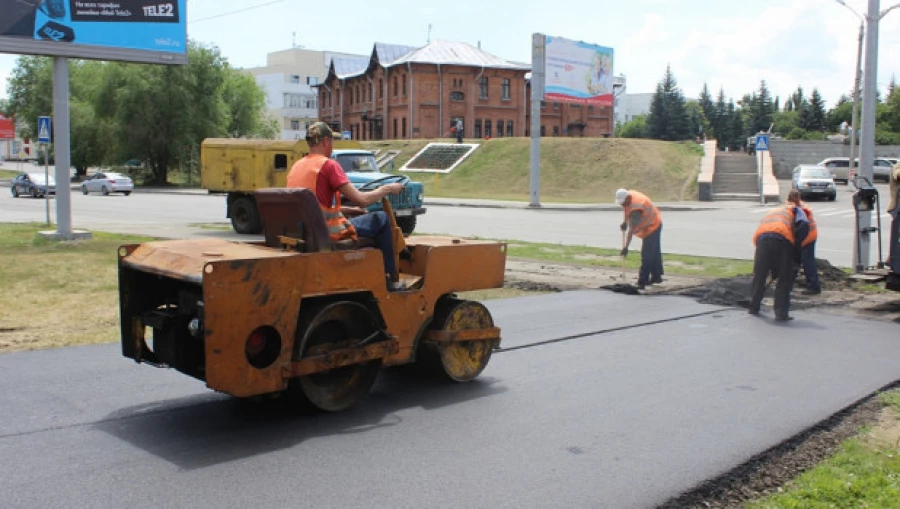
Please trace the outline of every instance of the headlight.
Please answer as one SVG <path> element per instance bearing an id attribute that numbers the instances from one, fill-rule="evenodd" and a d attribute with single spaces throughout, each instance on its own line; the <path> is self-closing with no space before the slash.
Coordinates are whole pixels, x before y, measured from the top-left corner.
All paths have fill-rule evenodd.
<path id="1" fill-rule="evenodd" d="M 827 183 L 825 187 L 829 189 L 833 187 L 833 183 Z"/>
<path id="2" fill-rule="evenodd" d="M 424 199 L 424 194 L 421 192 L 420 191 L 417 195 L 417 201 L 422 202 Z"/>
<path id="3" fill-rule="evenodd" d="M 802 186 L 800 187 L 806 188 L 810 188 L 810 184 L 808 182 L 804 182 Z"/>

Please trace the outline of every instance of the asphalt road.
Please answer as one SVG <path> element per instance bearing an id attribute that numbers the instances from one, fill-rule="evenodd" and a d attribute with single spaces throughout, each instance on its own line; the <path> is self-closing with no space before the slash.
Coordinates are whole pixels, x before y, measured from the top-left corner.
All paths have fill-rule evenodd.
<path id="1" fill-rule="evenodd" d="M 202 383 L 175 372 L 136 364 L 120 355 L 117 344 L 0 355 L 0 507 L 22 509 L 56 507 L 122 508 L 321 507 L 647 508 L 655 506 L 743 462 L 900 378 L 900 349 L 895 325 L 804 313 L 788 325 L 675 297 L 629 297 L 607 292 L 587 291 L 488 302 L 496 321 L 503 330 L 504 346 L 477 382 L 453 385 L 428 381 L 400 369 L 384 372 L 372 395 L 350 411 L 334 415 L 298 416 L 277 406 L 246 403 L 204 389 Z"/>
<path id="2" fill-rule="evenodd" d="M 622 239 L 618 227 L 622 219 L 620 210 L 609 206 L 610 199 L 598 200 L 607 210 L 565 208 L 549 210 L 544 209 L 450 206 L 428 203 L 428 212 L 419 218 L 418 232 L 614 248 L 620 248 Z M 128 197 L 72 194 L 72 215 L 75 228 L 127 233 L 136 233 L 164 237 L 213 236 L 246 240 L 253 237 L 233 234 L 225 216 L 225 197 L 219 195 L 150 193 L 139 190 Z M 693 255 L 752 259 L 754 251 L 751 237 L 767 207 L 745 202 L 671 204 L 675 207 L 693 208 L 706 207 L 700 210 L 666 210 L 663 214 L 663 252 Z M 819 227 L 818 256 L 830 260 L 832 264 L 850 267 L 852 262 L 854 212 L 851 205 L 851 190 L 841 185 L 837 202 L 811 202 Z M 5 190 L 0 192 L 0 220 L 9 222 L 42 221 L 46 218 L 43 200 L 27 198 L 15 199 Z M 882 212 L 885 252 L 890 218 Z M 55 201 L 51 199 L 51 220 L 56 223 Z M 886 186 L 878 184 L 882 198 L 887 196 Z M 873 246 L 871 262 L 877 261 L 877 247 Z M 637 239 L 631 247 L 638 250 Z M 218 225 L 219 229 L 211 229 L 208 225 Z"/>

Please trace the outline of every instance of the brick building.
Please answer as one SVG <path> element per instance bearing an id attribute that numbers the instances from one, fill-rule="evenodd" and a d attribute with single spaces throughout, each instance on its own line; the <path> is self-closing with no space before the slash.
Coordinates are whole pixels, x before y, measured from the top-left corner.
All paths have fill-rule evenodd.
<path id="1" fill-rule="evenodd" d="M 376 43 L 369 58 L 333 58 L 325 81 L 319 85 L 318 116 L 337 130 L 350 133 L 353 139 L 366 140 L 450 137 L 449 129 L 457 119 L 464 121 L 464 138 L 523 136 L 528 134 L 529 87 L 526 77 L 530 70 L 530 65 L 506 61 L 463 42 L 435 41 L 421 48 Z M 612 133 L 612 107 L 598 109 L 566 104 L 551 103 L 542 114 L 545 135 L 607 136 Z"/>

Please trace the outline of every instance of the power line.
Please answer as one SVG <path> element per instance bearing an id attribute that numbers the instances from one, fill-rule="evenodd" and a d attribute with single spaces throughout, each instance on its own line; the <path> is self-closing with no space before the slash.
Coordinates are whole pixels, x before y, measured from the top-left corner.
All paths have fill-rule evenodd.
<path id="1" fill-rule="evenodd" d="M 215 19 L 235 14 L 268 6 L 286 1 L 284 0 L 275 0 L 266 3 L 248 7 L 241 9 L 202 18 L 190 21 L 189 24 Z"/>

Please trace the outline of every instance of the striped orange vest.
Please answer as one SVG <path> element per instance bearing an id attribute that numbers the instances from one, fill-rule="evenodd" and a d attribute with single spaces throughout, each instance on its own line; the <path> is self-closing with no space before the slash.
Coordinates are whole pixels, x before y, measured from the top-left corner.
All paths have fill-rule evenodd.
<path id="1" fill-rule="evenodd" d="M 794 243 L 793 223 L 795 218 L 794 207 L 781 206 L 773 209 L 767 213 L 762 220 L 755 233 L 753 240 L 754 246 L 759 236 L 766 233 L 775 233 L 781 235 L 792 244 Z"/>
<path id="2" fill-rule="evenodd" d="M 329 159 L 323 155 L 309 154 L 296 162 L 292 167 L 287 180 L 287 188 L 308 188 L 315 193 L 317 189 L 317 182 L 318 176 L 323 166 Z M 341 212 L 341 196 L 339 191 L 335 191 L 331 207 L 327 207 L 319 203 L 323 213 L 331 240 L 336 241 L 351 239 L 357 239 L 357 231 Z"/>
<path id="3" fill-rule="evenodd" d="M 637 226 L 632 229 L 635 236 L 642 239 L 656 231 L 661 226 L 661 215 L 658 209 L 646 195 L 637 191 L 629 191 L 628 193 L 631 199 L 630 204 L 624 207 L 625 221 L 628 222 L 631 214 L 636 211 L 641 212 L 641 221 Z"/>
<path id="4" fill-rule="evenodd" d="M 805 247 L 811 244 L 817 240 L 817 228 L 816 223 L 813 217 L 813 214 L 806 204 L 801 202 L 801 207 L 808 219 L 809 225 L 809 232 L 807 236 L 802 243 L 802 247 Z"/>

